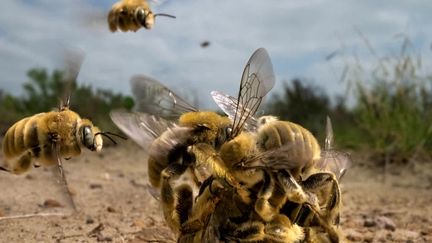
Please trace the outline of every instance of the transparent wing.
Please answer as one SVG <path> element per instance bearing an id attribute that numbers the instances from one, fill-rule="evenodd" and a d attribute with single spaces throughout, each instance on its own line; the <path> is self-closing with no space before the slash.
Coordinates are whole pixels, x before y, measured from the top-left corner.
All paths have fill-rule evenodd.
<path id="1" fill-rule="evenodd" d="M 198 110 L 168 88 L 155 79 L 142 75 L 138 76 L 134 76 L 131 80 L 132 92 L 136 99 L 136 105 L 135 109 L 136 111 L 148 113 L 163 118 L 171 120 L 176 119 L 185 112 L 196 111 Z"/>
<path id="2" fill-rule="evenodd" d="M 152 143 L 152 142 L 168 129 L 176 126 L 173 122 L 168 121 L 162 118 L 154 116 L 149 114 L 137 112 L 129 112 L 122 110 L 116 110 L 109 113 L 112 120 L 119 128 L 122 131 L 135 142 L 148 152 Z"/>
<path id="3" fill-rule="evenodd" d="M 62 87 L 58 87 L 57 93 L 62 94 L 61 100 L 60 109 L 61 111 L 65 108 L 69 108 L 70 104 L 70 97 L 73 91 L 76 87 L 76 81 L 82 65 L 85 56 L 83 51 L 76 49 L 67 49 L 64 54 L 64 58 L 65 66 L 64 74 L 62 82 L 63 83 Z"/>
<path id="4" fill-rule="evenodd" d="M 340 181 L 345 173 L 351 162 L 351 158 L 349 153 L 338 151 L 333 149 L 334 139 L 333 128 L 332 123 L 330 117 L 327 116 L 326 123 L 326 128 L 325 149 L 321 153 L 321 158 L 315 166 L 320 170 L 333 172 Z"/>
<path id="5" fill-rule="evenodd" d="M 294 155 L 301 145 L 300 143 L 290 143 L 273 149 L 254 154 L 238 164 L 236 167 L 241 169 L 242 168 L 248 169 L 257 168 L 263 168 L 273 170 L 275 171 L 284 169 L 285 170 L 289 170 L 300 167 L 304 166 L 304 161 L 299 160 L 296 156 L 289 156 Z"/>
<path id="6" fill-rule="evenodd" d="M 211 94 L 214 100 L 222 110 L 231 120 L 234 120 L 236 112 L 238 106 L 242 105 L 237 103 L 237 98 L 222 93 L 218 91 L 212 91 Z M 257 119 L 253 116 L 249 116 L 245 121 L 244 127 L 242 127 L 248 131 L 254 131 L 258 128 L 258 123 Z M 244 109 L 241 106 L 240 109 Z"/>
<path id="7" fill-rule="evenodd" d="M 328 171 L 333 172 L 338 180 L 341 180 L 343 176 L 346 172 L 351 163 L 351 158 L 350 154 L 345 152 L 333 150 L 325 150 L 321 152 L 321 158 L 317 163 L 315 166 L 319 169 L 323 171 Z"/>
<path id="8" fill-rule="evenodd" d="M 230 113 L 226 113 L 233 118 L 233 127 L 231 137 L 237 136 L 257 111 L 261 103 L 263 98 L 272 88 L 275 82 L 275 78 L 271 61 L 267 52 L 263 47 L 254 52 L 246 65 L 242 75 L 237 101 L 235 103 L 230 97 L 224 98 L 220 95 L 216 95 L 215 102 L 225 111 Z M 232 106 L 234 106 L 234 112 L 233 110 Z"/>

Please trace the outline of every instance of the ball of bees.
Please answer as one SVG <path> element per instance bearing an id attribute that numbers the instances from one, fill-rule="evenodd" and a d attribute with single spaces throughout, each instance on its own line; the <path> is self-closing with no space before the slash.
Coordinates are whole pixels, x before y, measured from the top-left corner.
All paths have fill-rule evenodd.
<path id="1" fill-rule="evenodd" d="M 161 204 L 167 223 L 179 237 L 179 242 L 195 242 L 221 240 L 228 241 L 258 241 L 293 242 L 302 240 L 321 231 L 333 241 L 338 240 L 338 234 L 334 228 L 334 215 L 338 214 L 340 199 L 340 192 L 337 177 L 328 167 L 330 150 L 326 149 L 324 157 L 317 140 L 309 131 L 299 125 L 286 121 L 280 121 L 270 116 L 257 119 L 254 116 L 263 98 L 272 88 L 275 80 L 271 62 L 266 51 L 261 48 L 252 55 L 243 72 L 238 98 L 213 91 L 212 96 L 229 118 L 224 117 L 212 112 L 198 111 L 167 88 L 148 78 L 133 79 L 133 91 L 145 93 L 134 95 L 148 98 L 138 100 L 139 110 L 148 113 L 128 113 L 116 111 L 111 114 L 113 121 L 127 134 L 144 148 L 150 147 L 148 164 L 150 182 L 153 187 L 160 188 Z M 176 118 L 174 122 L 164 120 L 162 116 L 167 119 L 170 115 Z M 329 211 L 321 210 L 321 206 L 329 206 Z M 147 90 L 154 91 L 150 95 Z"/>
<path id="2" fill-rule="evenodd" d="M 144 148 L 150 148 L 149 153 L 148 165 L 150 182 L 153 187 L 160 188 L 160 194 L 162 206 L 167 224 L 176 232 L 181 232 L 181 226 L 188 217 L 184 216 L 182 212 L 188 212 L 192 210 L 179 209 L 178 205 L 185 201 L 190 201 L 190 195 L 197 196 L 196 188 L 200 187 L 204 180 L 211 176 L 221 178 L 235 184 L 222 161 L 215 156 L 216 160 L 206 159 L 216 154 L 222 144 L 239 134 L 245 124 L 244 121 L 231 119 L 219 115 L 213 112 L 199 111 L 190 105 L 170 90 L 153 79 L 141 76 L 132 79 L 133 91 L 141 93 L 134 95 L 143 98 L 138 100 L 138 109 L 148 113 L 130 113 L 119 111 L 111 113 L 111 117 L 115 124 L 129 136 Z M 252 56 L 246 66 L 243 75 L 242 82 L 251 82 L 254 78 L 269 74 L 274 79 L 267 52 L 263 49 L 259 49 Z M 255 88 L 249 92 L 259 91 L 263 95 L 272 88 L 270 84 Z M 162 117 L 168 119 L 175 116 L 176 122 L 162 121 Z M 259 98 L 249 104 L 255 104 L 261 100 Z M 189 179 L 181 179 L 185 176 Z M 149 114 L 156 114 L 157 117 Z"/>

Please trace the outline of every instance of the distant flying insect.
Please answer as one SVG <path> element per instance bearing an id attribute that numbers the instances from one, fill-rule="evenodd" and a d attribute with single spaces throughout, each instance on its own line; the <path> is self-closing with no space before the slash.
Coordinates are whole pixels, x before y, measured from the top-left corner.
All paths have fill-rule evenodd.
<path id="1" fill-rule="evenodd" d="M 151 29 L 155 22 L 155 18 L 158 16 L 163 16 L 172 18 L 176 18 L 175 16 L 167 14 L 162 13 L 154 14 L 150 8 L 149 3 L 145 0 L 121 0 L 113 5 L 109 13 L 107 18 L 110 31 L 113 32 L 117 31 L 119 29 L 124 32 L 129 31 L 135 32 L 142 27 L 147 29 Z"/>
<path id="2" fill-rule="evenodd" d="M 204 41 L 202 42 L 201 42 L 200 46 L 203 48 L 205 48 L 209 46 L 210 46 L 210 42 L 208 41 Z"/>
<path id="3" fill-rule="evenodd" d="M 48 166 L 57 165 L 63 182 L 67 188 L 67 184 L 62 165 L 62 158 L 70 158 L 74 156 L 78 156 L 81 152 L 81 148 L 84 147 L 92 151 L 100 152 L 103 145 L 102 135 L 107 137 L 114 142 L 114 141 L 109 135 L 119 136 L 109 132 L 101 132 L 90 120 L 81 118 L 77 113 L 69 109 L 69 99 L 68 99 L 60 105 L 59 110 L 36 114 L 32 116 L 24 118 L 12 125 L 7 131 L 3 139 L 3 143 L 2 147 L 5 158 L 5 163 L 0 169 L 15 174 L 21 174 L 27 172 L 31 167 Z M 73 83 L 79 71 L 82 59 L 77 63 L 72 63 L 76 66 L 70 66 L 74 78 L 68 81 Z M 66 82 L 66 85 L 70 84 Z"/>

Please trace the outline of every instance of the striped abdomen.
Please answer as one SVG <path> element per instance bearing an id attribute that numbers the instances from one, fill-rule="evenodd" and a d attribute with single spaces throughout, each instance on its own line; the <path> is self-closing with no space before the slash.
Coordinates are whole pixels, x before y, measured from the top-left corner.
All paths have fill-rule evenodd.
<path id="1" fill-rule="evenodd" d="M 321 152 L 320 147 L 315 137 L 308 130 L 297 124 L 286 121 L 280 121 L 276 120 L 265 124 L 258 129 L 257 143 L 260 148 L 265 151 L 269 150 L 276 149 L 282 146 L 292 146 L 288 155 L 290 159 L 300 165 L 297 171 L 293 170 L 296 178 L 301 169 L 306 169 L 314 165 L 314 163 L 320 159 L 320 154 Z"/>
<path id="2" fill-rule="evenodd" d="M 6 161 L 6 168 L 12 172 L 18 174 L 22 173 L 28 170 L 32 164 L 34 159 L 44 165 L 51 165 L 57 163 L 53 149 L 53 135 L 57 134 L 57 139 L 61 154 L 67 156 L 76 154 L 78 147 L 78 154 L 80 150 L 76 140 L 75 135 L 72 128 L 77 125 L 72 122 L 75 117 L 73 114 L 60 112 L 50 112 L 46 113 L 40 113 L 23 119 L 17 122 L 11 127 L 7 131 L 3 140 L 3 151 Z"/>

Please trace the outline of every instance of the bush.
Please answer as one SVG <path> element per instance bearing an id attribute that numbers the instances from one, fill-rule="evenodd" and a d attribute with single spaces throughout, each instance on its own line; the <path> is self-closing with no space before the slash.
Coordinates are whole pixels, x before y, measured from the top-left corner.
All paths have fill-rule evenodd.
<path id="1" fill-rule="evenodd" d="M 356 125 L 364 131 L 369 147 L 380 163 L 387 157 L 390 161 L 405 162 L 419 155 L 427 155 L 431 148 L 432 124 L 432 101 L 431 76 L 422 72 L 421 57 L 414 55 L 410 49 L 409 40 L 405 38 L 400 51 L 396 56 L 378 57 L 369 72 L 361 63 L 347 65 L 348 71 L 345 81 L 353 86 L 352 92 L 356 100 L 356 104 L 353 110 Z M 375 56 L 374 49 L 370 49 Z"/>

